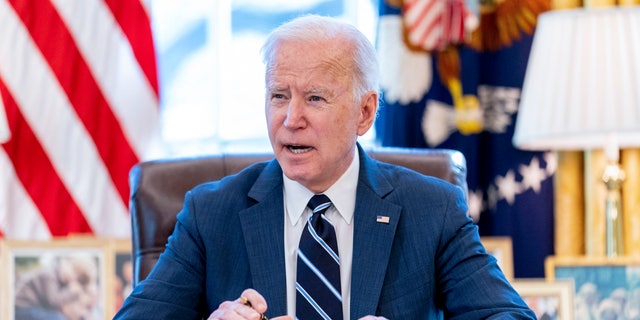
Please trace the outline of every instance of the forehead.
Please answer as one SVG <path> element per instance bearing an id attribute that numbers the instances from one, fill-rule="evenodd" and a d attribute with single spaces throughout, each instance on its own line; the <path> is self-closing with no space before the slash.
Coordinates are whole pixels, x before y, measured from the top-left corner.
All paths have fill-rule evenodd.
<path id="1" fill-rule="evenodd" d="M 267 66 L 266 71 L 267 79 L 276 80 L 282 77 L 292 76 L 299 77 L 329 77 L 338 80 L 343 80 L 353 73 L 352 60 L 346 50 L 344 45 L 340 45 L 340 41 L 324 41 L 320 42 L 304 41 L 289 41 L 278 44 L 273 58 Z"/>

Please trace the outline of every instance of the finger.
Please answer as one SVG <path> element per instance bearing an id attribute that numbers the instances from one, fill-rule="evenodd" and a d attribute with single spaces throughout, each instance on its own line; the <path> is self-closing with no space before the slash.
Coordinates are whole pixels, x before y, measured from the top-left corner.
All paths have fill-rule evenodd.
<path id="1" fill-rule="evenodd" d="M 267 310 L 267 306 L 266 301 L 262 295 L 253 289 L 246 289 L 238 300 L 240 303 L 251 306 L 255 310 L 259 313 L 263 313 Z"/>
<path id="2" fill-rule="evenodd" d="M 247 305 L 242 303 L 241 299 L 237 299 L 233 301 L 226 301 L 222 302 L 216 310 L 210 314 L 208 320 L 240 319 L 252 319 L 260 315 L 257 311 Z"/>

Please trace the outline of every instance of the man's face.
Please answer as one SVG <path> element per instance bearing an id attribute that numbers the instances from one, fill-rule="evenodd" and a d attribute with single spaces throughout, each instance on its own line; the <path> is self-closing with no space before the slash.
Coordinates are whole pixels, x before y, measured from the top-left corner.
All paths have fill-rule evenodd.
<path id="1" fill-rule="evenodd" d="M 269 136 L 275 155 L 287 177 L 302 184 L 312 191 L 317 193 L 325 191 L 345 172 L 352 160 L 355 153 L 356 137 L 365 133 L 372 125 L 377 105 L 377 93 L 370 91 L 362 97 L 353 97 L 353 85 L 352 67 L 347 57 L 345 45 L 335 41 L 331 43 L 322 43 L 286 42 L 279 44 L 275 58 L 267 68 L 266 77 L 267 89 L 265 107 Z"/>

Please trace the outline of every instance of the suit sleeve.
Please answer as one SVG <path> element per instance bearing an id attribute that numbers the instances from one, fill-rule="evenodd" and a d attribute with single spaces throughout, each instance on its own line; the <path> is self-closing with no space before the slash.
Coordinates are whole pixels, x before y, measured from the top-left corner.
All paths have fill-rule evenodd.
<path id="1" fill-rule="evenodd" d="M 436 268 L 440 303 L 445 311 L 445 318 L 452 319 L 535 319 L 535 315 L 512 287 L 499 267 L 495 258 L 488 254 L 481 243 L 477 227 L 468 216 L 466 202 L 461 192 L 455 192 L 450 196 L 443 222 L 441 237 L 439 241 L 436 263 Z"/>
<path id="2" fill-rule="evenodd" d="M 203 286 L 204 280 L 204 250 L 199 231 L 196 225 L 192 192 L 188 192 L 185 198 L 185 204 L 182 210 L 178 215 L 176 226 L 172 235 L 169 239 L 165 250 L 160 256 L 158 261 L 148 277 L 137 285 L 126 300 L 114 319 L 142 319 L 146 318 L 167 319 L 200 319 L 205 314 Z"/>

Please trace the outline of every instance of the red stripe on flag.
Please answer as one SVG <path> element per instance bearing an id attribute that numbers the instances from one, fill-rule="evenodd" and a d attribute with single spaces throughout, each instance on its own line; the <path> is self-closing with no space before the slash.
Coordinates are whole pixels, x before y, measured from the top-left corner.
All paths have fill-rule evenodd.
<path id="1" fill-rule="evenodd" d="M 435 19 L 430 20 L 428 26 L 421 35 L 419 39 L 419 43 L 425 43 L 429 37 L 433 36 L 434 32 L 438 32 L 437 37 L 433 41 L 433 43 L 426 43 L 430 46 L 433 46 L 433 48 L 438 48 L 441 42 L 442 38 L 442 27 L 439 31 L 437 27 L 441 27 L 442 16 L 438 15 Z"/>
<path id="2" fill-rule="evenodd" d="M 158 98 L 158 86 L 155 54 L 150 21 L 149 17 L 145 9 L 139 1 L 105 0 L 107 4 L 133 49 L 133 53 L 152 87 L 155 93 Z"/>
<path id="3" fill-rule="evenodd" d="M 74 108 L 78 116 L 91 136 L 100 155 L 123 202 L 127 205 L 129 196 L 128 175 L 130 168 L 139 161 L 124 134 L 120 124 L 112 111 L 101 90 L 93 77 L 89 68 L 61 17 L 49 1 L 41 1 L 35 2 L 15 0 L 9 0 L 16 12 L 27 28 L 31 36 L 50 66 Z"/>
<path id="4" fill-rule="evenodd" d="M 410 34 L 410 39 L 417 45 L 429 50 L 437 48 L 440 42 L 442 30 L 440 29 L 442 17 L 442 5 L 436 2 L 441 0 L 439 0 L 432 0 L 428 1 L 415 1 L 405 5 L 405 13 L 407 25 L 407 29 Z M 421 8 L 418 4 L 424 4 Z"/>
<path id="5" fill-rule="evenodd" d="M 434 1 L 429 1 L 429 3 L 424 7 L 422 9 L 418 15 L 416 16 L 414 21 L 408 27 L 409 30 L 412 31 L 416 28 L 429 13 L 433 8 L 436 0 L 432 0 Z M 405 8 L 407 12 L 412 11 L 417 9 L 414 8 L 417 3 L 417 1 L 415 1 Z"/>
<path id="6" fill-rule="evenodd" d="M 13 137 L 2 145 L 12 163 L 17 176 L 38 209 L 48 226 L 52 236 L 63 236 L 73 233 L 92 233 L 92 230 L 81 211 L 61 180 L 36 136 L 25 119 L 13 97 L 3 81 L 0 77 L 0 95 L 3 99 L 9 127 Z"/>

